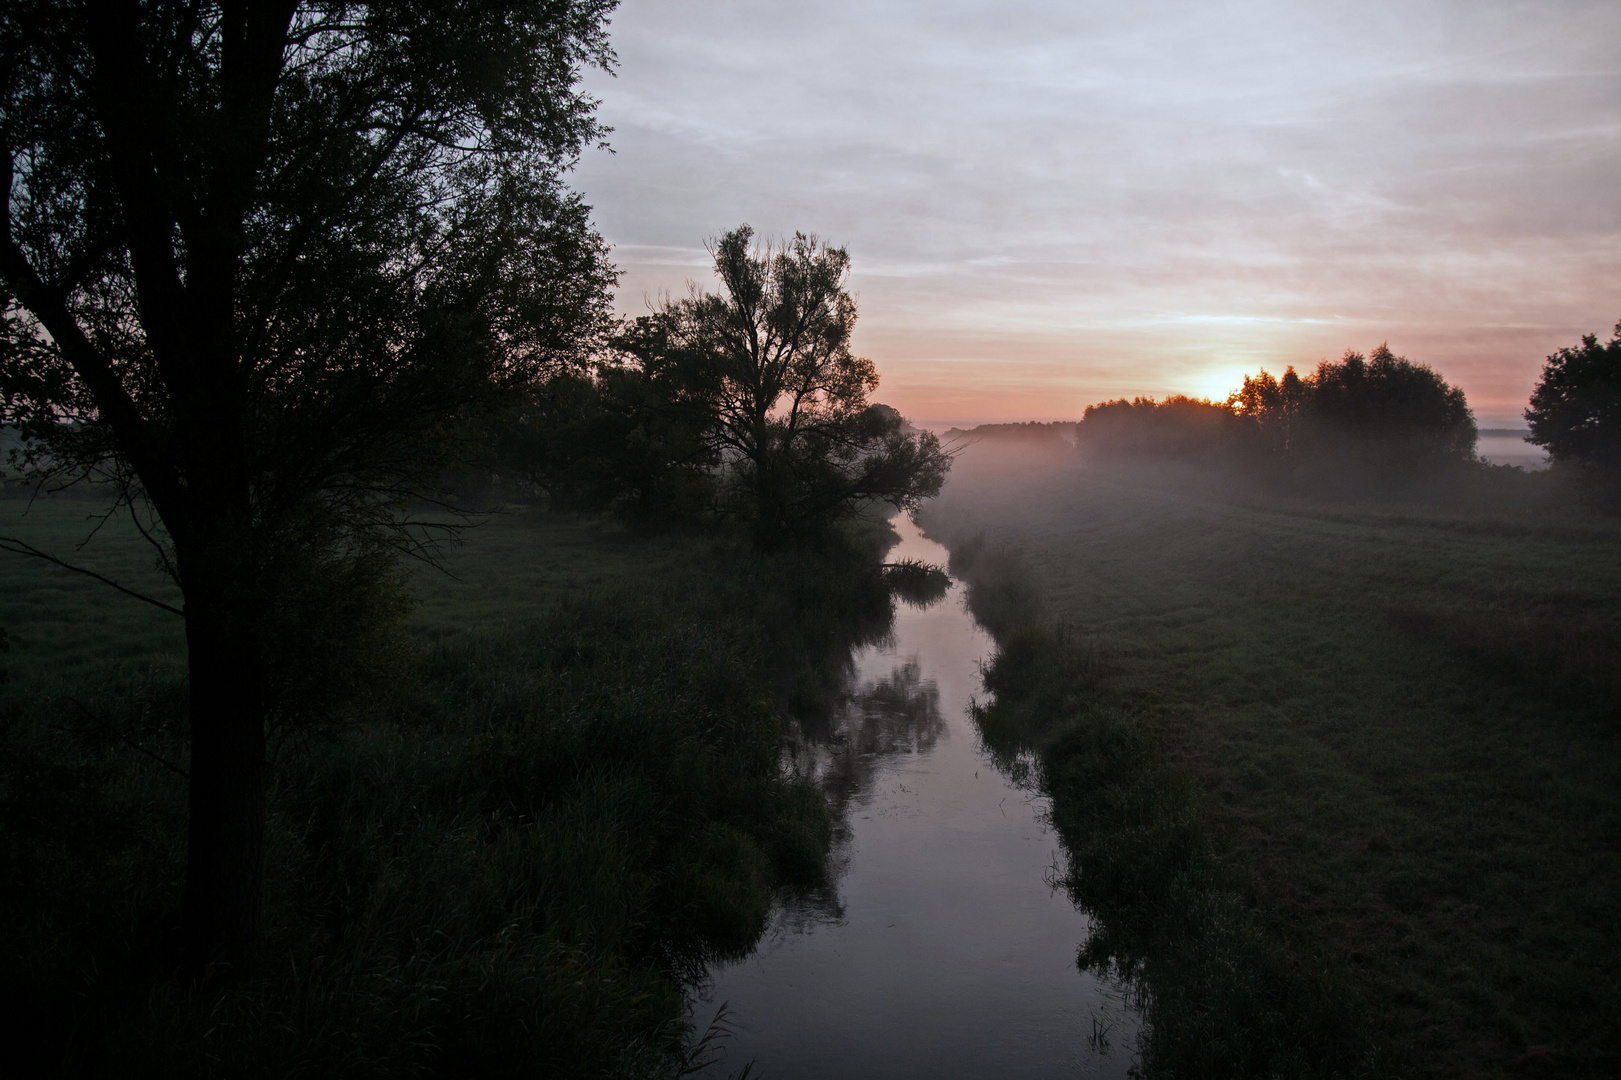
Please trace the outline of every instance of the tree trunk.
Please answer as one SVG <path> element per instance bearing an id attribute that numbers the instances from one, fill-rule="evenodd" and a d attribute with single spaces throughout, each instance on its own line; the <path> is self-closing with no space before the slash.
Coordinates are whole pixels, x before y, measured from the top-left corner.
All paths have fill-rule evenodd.
<path id="1" fill-rule="evenodd" d="M 190 683 L 190 763 L 188 861 L 183 906 L 183 924 L 187 967 L 195 978 L 214 965 L 236 965 L 244 959 L 256 931 L 263 899 L 266 774 L 264 710 L 251 564 L 244 549 L 218 551 L 226 545 L 215 542 L 215 549 L 180 567 L 185 587 Z"/>

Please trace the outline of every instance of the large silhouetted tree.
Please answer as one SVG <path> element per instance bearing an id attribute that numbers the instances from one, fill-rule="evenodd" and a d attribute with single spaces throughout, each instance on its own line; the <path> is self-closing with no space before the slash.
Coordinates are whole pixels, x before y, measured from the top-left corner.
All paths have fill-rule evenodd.
<path id="1" fill-rule="evenodd" d="M 1303 383 L 1297 408 L 1312 449 L 1322 453 L 1363 451 L 1374 455 L 1401 469 L 1427 462 L 1467 460 L 1473 456 L 1479 432 L 1462 388 L 1451 385 L 1431 367 L 1394 354 L 1383 343 L 1367 356 L 1349 350 L 1338 362 L 1323 361 Z"/>
<path id="2" fill-rule="evenodd" d="M 1621 323 L 1617 324 L 1611 341 L 1601 345 L 1595 335 L 1583 335 L 1580 346 L 1562 348 L 1548 358 L 1524 414 L 1531 430 L 1530 441 L 1546 448 L 1555 461 L 1581 462 L 1621 475 Z"/>
<path id="3" fill-rule="evenodd" d="M 847 288 L 850 261 L 847 252 L 800 233 L 784 243 L 755 245 L 753 230 L 746 224 L 721 236 L 711 248 L 722 293 L 700 291 L 633 322 L 616 343 L 671 408 L 696 416 L 722 462 L 735 511 L 748 518 L 766 547 L 819 527 L 874 498 L 908 510 L 939 491 L 950 462 L 933 433 L 909 431 L 895 410 L 868 401 L 879 380 L 872 362 L 853 353 L 849 343 L 858 312 Z"/>
<path id="4" fill-rule="evenodd" d="M 445 462 L 440 451 L 467 415 L 538 375 L 584 355 L 605 314 L 610 272 L 584 206 L 560 184 L 560 172 L 601 133 L 576 82 L 581 66 L 611 63 L 604 25 L 614 0 L 403 0 L 397 3 L 12 0 L 0 16 L 0 160 L 6 196 L 0 227 L 5 333 L 0 362 L 6 417 L 29 438 L 38 469 L 111 475 L 162 523 L 157 539 L 183 592 L 190 675 L 190 829 L 183 917 L 191 965 L 238 958 L 254 933 L 264 885 L 266 635 L 300 565 L 286 554 L 314 544 L 328 555 L 396 523 L 402 501 L 433 489 Z"/>

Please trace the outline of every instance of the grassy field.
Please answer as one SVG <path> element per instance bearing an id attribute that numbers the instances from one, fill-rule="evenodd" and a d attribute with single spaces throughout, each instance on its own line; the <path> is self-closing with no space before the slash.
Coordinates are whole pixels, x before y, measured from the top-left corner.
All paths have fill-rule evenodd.
<path id="1" fill-rule="evenodd" d="M 90 686 L 157 669 L 174 676 L 184 669 L 184 628 L 180 619 L 86 577 L 26 556 L 0 552 L 0 626 L 8 629 L 11 651 L 0 661 L 26 689 L 61 681 Z M 104 503 L 88 498 L 64 497 L 32 499 L 16 494 L 0 495 L 0 536 L 19 538 L 59 558 L 97 572 L 173 606 L 179 605 L 179 590 L 161 573 L 155 552 L 125 520 L 100 521 Z"/>
<path id="2" fill-rule="evenodd" d="M 442 567 L 410 563 L 409 588 L 416 602 L 409 624 L 419 641 L 449 640 L 466 633 L 489 633 L 527 622 L 570 597 L 620 588 L 645 590 L 708 554 L 713 544 L 686 536 L 636 536 L 612 523 L 588 517 L 549 517 L 521 510 L 480 518 L 473 528 L 457 530 L 442 550 Z M 184 664 L 184 630 L 180 619 L 82 575 L 24 556 L 0 552 L 0 623 L 11 636 L 10 669 L 28 685 L 64 680 L 95 685 L 134 673 L 181 674 Z M 36 499 L 11 494 L 0 498 L 0 536 L 17 537 L 70 563 L 97 572 L 146 595 L 179 607 L 179 591 L 160 569 L 155 552 L 120 515 L 101 525 L 102 500 L 74 495 Z"/>
<path id="3" fill-rule="evenodd" d="M 781 703 L 828 677 L 818 664 L 891 611 L 872 545 L 766 558 L 721 537 L 637 537 L 608 522 L 515 512 L 470 529 L 439 570 L 417 567 L 409 583 L 417 599 L 398 667 L 350 708 L 277 740 L 269 831 L 268 898 L 260 944 L 250 968 L 193 994 L 173 983 L 176 913 L 184 852 L 184 781 L 157 758 L 184 769 L 183 670 L 178 619 L 81 577 L 17 556 L 0 556 L 0 621 L 14 641 L 0 698 L 0 878 L 0 1064 L 65 1075 L 410 1075 L 675 1076 L 696 1063 L 683 991 L 711 959 L 751 948 L 777 891 L 819 884 L 831 830 L 822 797 L 781 770 Z M 91 503 L 0 499 L 0 533 L 66 553 L 85 535 Z M 149 550 L 113 523 L 72 558 L 135 587 L 164 590 Z"/>
<path id="4" fill-rule="evenodd" d="M 961 552 L 993 550 L 1004 582 L 1002 608 L 1023 606 L 1025 622 L 1067 621 L 1086 641 L 1099 697 L 1143 735 L 1145 751 L 1188 784 L 1201 831 L 1259 916 L 1302 969 L 1321 968 L 1358 993 L 1368 1029 L 1393 1072 L 1439 1076 L 1609 1076 L 1621 1071 L 1621 584 L 1621 522 L 1572 516 L 1405 511 L 1217 497 L 1024 454 L 977 447 L 960 459 L 944 497 L 926 511 L 925 528 Z"/>

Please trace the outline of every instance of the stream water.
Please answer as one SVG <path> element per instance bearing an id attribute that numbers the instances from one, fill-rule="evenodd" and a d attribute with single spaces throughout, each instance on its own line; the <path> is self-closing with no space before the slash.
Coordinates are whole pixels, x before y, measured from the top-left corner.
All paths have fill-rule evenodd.
<path id="1" fill-rule="evenodd" d="M 1075 957 L 1087 931 L 1087 920 L 1051 882 L 1061 861 L 1058 838 L 1045 826 L 1045 802 L 1006 780 L 980 746 L 969 706 L 980 687 L 977 664 L 992 652 L 992 641 L 967 612 L 961 585 L 955 582 L 944 599 L 924 609 L 901 604 L 888 638 L 855 651 L 848 693 L 829 718 L 800 724 L 794 744 L 796 765 L 821 783 L 839 817 L 833 883 L 823 892 L 785 905 L 751 956 L 715 971 L 705 997 L 711 1011 L 724 1003 L 732 1032 L 720 1071 L 734 1074 L 752 1061 L 754 1076 L 770 1078 L 1119 1077 L 1128 1071 L 1138 1023 L 1115 989 L 1078 970 Z M 902 516 L 893 522 L 902 539 L 890 559 L 916 558 L 944 566 L 947 553 Z"/>

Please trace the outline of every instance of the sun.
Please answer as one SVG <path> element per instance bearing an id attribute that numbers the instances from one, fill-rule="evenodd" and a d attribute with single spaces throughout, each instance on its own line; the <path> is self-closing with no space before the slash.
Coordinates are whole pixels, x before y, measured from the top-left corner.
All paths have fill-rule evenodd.
<path id="1" fill-rule="evenodd" d="M 1193 381 L 1194 389 L 1190 391 L 1190 396 L 1205 398 L 1218 403 L 1225 402 L 1230 394 L 1241 388 L 1244 378 L 1250 373 L 1246 368 L 1236 365 L 1224 365 L 1220 367 L 1209 369 L 1195 377 Z"/>

